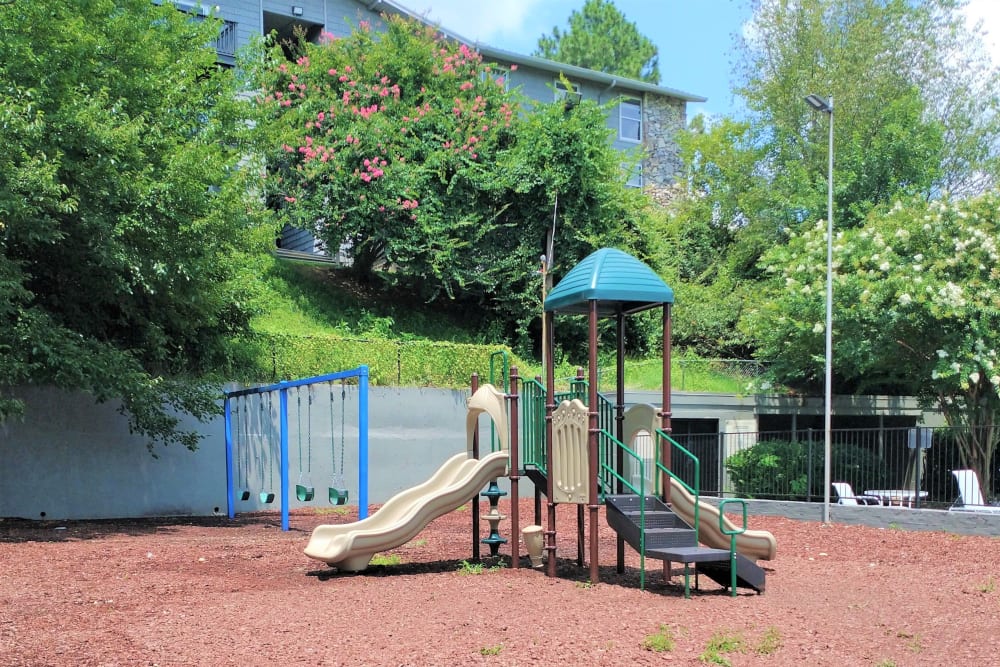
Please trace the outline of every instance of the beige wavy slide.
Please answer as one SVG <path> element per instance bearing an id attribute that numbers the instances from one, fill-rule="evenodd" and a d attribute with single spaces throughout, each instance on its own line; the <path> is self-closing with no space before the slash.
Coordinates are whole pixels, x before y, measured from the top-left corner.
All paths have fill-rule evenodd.
<path id="1" fill-rule="evenodd" d="M 659 427 L 660 420 L 654 407 L 647 404 L 632 405 L 625 414 L 624 429 L 627 444 L 648 459 L 652 459 L 655 453 L 650 435 Z M 776 554 L 776 540 L 769 531 L 747 530 L 736 537 L 736 552 L 756 560 L 773 560 Z M 699 499 L 699 542 L 713 548 L 730 549 L 730 537 L 722 533 L 719 522 L 719 509 L 711 504 Z M 677 480 L 671 478 L 671 509 L 689 525 L 694 525 L 695 497 Z M 725 516 L 723 520 L 726 530 L 735 530 L 735 525 Z"/>
<path id="2" fill-rule="evenodd" d="M 305 549 L 306 556 L 322 561 L 343 571 L 355 572 L 364 571 L 375 553 L 397 547 L 413 539 L 430 521 L 457 508 L 468 501 L 493 479 L 506 474 L 508 459 L 508 451 L 499 451 L 478 459 L 470 458 L 464 453 L 456 455 L 447 461 L 424 483 L 396 494 L 371 516 L 359 522 L 336 525 L 321 525 L 315 528 Z"/>
<path id="3" fill-rule="evenodd" d="M 771 532 L 759 530 L 748 530 L 736 536 L 736 552 L 755 560 L 773 560 L 776 554 L 776 540 Z M 712 548 L 730 549 L 730 537 L 721 531 L 719 520 L 719 510 L 716 506 L 699 500 L 699 525 L 698 536 L 700 542 Z M 679 482 L 671 477 L 671 509 L 689 525 L 694 525 L 695 497 Z M 727 517 L 723 517 L 723 522 L 727 531 L 733 531 L 737 528 Z"/>

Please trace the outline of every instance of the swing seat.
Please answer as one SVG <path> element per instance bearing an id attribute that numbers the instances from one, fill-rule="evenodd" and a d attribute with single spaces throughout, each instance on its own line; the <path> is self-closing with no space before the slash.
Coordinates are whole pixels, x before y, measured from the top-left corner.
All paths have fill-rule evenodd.
<path id="1" fill-rule="evenodd" d="M 296 484 L 296 498 L 300 501 L 305 502 L 313 500 L 315 494 L 315 490 L 313 486 L 302 484 Z"/>
<path id="2" fill-rule="evenodd" d="M 272 503 L 275 499 L 275 493 L 267 491 L 263 491 L 259 493 L 260 501 L 263 503 L 268 504 Z"/>
<path id="3" fill-rule="evenodd" d="M 246 489 L 241 492 L 240 500 L 244 502 L 249 500 L 251 495 L 249 490 L 247 489 Z"/>
<path id="4" fill-rule="evenodd" d="M 347 503 L 349 496 L 349 491 L 346 489 L 341 489 L 331 486 L 329 489 L 329 502 L 334 505 L 343 505 Z"/>

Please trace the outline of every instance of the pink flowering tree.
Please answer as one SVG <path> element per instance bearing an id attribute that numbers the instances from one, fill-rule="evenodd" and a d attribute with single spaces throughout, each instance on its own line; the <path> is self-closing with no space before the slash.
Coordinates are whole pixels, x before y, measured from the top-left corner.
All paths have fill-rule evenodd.
<path id="1" fill-rule="evenodd" d="M 304 44 L 295 63 L 276 57 L 262 76 L 259 104 L 263 123 L 268 128 L 266 192 L 280 208 L 284 222 L 303 229 L 313 229 L 333 252 L 343 246 L 353 259 L 356 274 L 367 279 L 378 266 L 389 266 L 451 292 L 466 281 L 470 247 L 480 242 L 498 208 L 484 195 L 495 153 L 512 139 L 511 123 L 519 109 L 500 72 L 494 72 L 473 49 L 444 40 L 430 28 L 397 19 L 386 19 L 386 32 L 376 32 L 364 21 L 349 39 L 337 39 L 325 34 L 320 45 Z"/>
<path id="2" fill-rule="evenodd" d="M 344 248 L 353 259 L 353 269 L 361 280 L 385 275 L 419 288 L 427 299 L 453 300 L 467 316 L 480 318 L 485 337 L 525 344 L 537 336 L 540 290 L 538 259 L 557 207 L 559 273 L 603 244 L 636 250 L 645 209 L 641 194 L 625 188 L 620 155 L 610 144 L 606 108 L 586 101 L 571 109 L 558 102 L 521 107 L 517 91 L 508 91 L 506 72 L 483 62 L 478 53 L 419 24 L 386 17 L 384 33 L 362 23 L 350 37 L 302 45 L 294 63 L 277 48 L 257 78 L 259 88 L 257 130 L 266 165 L 265 192 L 284 223 L 315 231 L 331 251 Z"/>

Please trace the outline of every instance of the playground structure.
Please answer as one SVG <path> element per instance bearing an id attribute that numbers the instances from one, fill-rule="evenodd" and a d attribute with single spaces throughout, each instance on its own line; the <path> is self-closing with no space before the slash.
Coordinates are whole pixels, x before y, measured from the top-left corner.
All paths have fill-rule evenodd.
<path id="1" fill-rule="evenodd" d="M 689 565 L 727 587 L 734 596 L 738 586 L 764 591 L 764 571 L 754 561 L 774 558 L 777 543 L 769 532 L 746 530 L 746 507 L 741 500 L 724 500 L 716 507 L 699 498 L 699 460 L 670 438 L 670 310 L 674 293 L 649 268 L 625 252 L 602 248 L 573 268 L 544 300 L 546 381 L 519 378 L 516 367 L 511 369 L 506 393 L 489 384 L 480 387 L 474 376 L 466 426 L 467 451 L 448 460 L 427 482 L 396 495 L 369 519 L 346 525 L 317 526 L 304 552 L 309 556 L 348 571 L 362 571 L 376 552 L 398 546 L 413 538 L 429 521 L 475 497 L 487 480 L 506 474 L 511 488 L 511 567 L 519 568 L 520 519 L 518 505 L 520 478 L 529 477 L 535 488 L 535 524 L 542 524 L 541 496 L 548 498 L 544 545 L 547 575 L 556 576 L 556 506 L 561 503 L 577 504 L 578 564 L 584 565 L 584 523 L 590 527 L 590 581 L 599 582 L 599 506 L 605 503 L 608 525 L 617 532 L 617 568 L 623 573 L 626 542 L 640 554 L 640 586 L 644 586 L 646 557 L 685 566 L 685 593 L 689 594 Z M 624 317 L 659 306 L 663 312 L 663 407 L 633 406 L 626 412 L 624 393 Z M 554 314 L 587 314 L 590 340 L 588 378 L 579 375 L 564 393 L 556 393 L 553 362 Z M 617 386 L 614 401 L 597 392 L 597 322 L 600 317 L 615 317 L 617 328 Z M 490 535 L 480 541 L 478 503 L 473 503 L 473 558 L 479 558 L 479 543 L 488 543 L 494 556 L 504 540 L 497 535 L 497 489 L 495 479 L 483 495 L 491 500 Z M 480 455 L 477 433 L 480 414 L 489 414 L 494 430 L 490 454 Z M 676 453 L 694 473 L 688 484 L 671 464 Z M 725 515 L 726 505 L 738 505 L 743 512 L 738 526 Z"/>
<path id="2" fill-rule="evenodd" d="M 349 482 L 344 468 L 346 441 L 346 407 L 349 392 L 357 394 L 358 425 L 357 432 L 357 501 L 360 519 L 368 515 L 368 366 L 360 366 L 354 369 L 303 379 L 225 392 L 224 403 L 227 475 L 228 517 L 234 518 L 238 507 L 247 510 L 266 507 L 277 500 L 280 504 L 282 530 L 289 530 L 291 458 L 292 442 L 296 453 L 298 477 L 294 497 L 301 502 L 314 501 L 316 494 L 312 472 L 315 451 L 329 457 L 329 482 L 325 496 L 332 505 L 343 505 L 350 499 Z M 328 427 L 323 433 L 313 427 L 321 415 Z M 250 490 L 253 485 L 260 492 L 255 496 Z"/>

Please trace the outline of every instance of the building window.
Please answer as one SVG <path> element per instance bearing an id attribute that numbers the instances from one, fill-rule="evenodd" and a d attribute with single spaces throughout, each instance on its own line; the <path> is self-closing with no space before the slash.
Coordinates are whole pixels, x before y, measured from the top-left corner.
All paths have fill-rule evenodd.
<path id="1" fill-rule="evenodd" d="M 623 98 L 619 104 L 619 138 L 624 141 L 641 142 L 642 138 L 642 107 L 641 100 L 634 98 Z"/>
<path id="2" fill-rule="evenodd" d="M 626 187 L 642 189 L 643 185 L 643 174 L 641 162 L 629 163 L 622 162 L 620 166 L 626 181 Z"/>
<path id="3" fill-rule="evenodd" d="M 509 68 L 497 65 L 491 65 L 481 72 L 480 76 L 483 81 L 493 81 L 495 84 L 502 85 L 504 91 L 510 90 L 510 82 L 511 72 Z"/>
<path id="4" fill-rule="evenodd" d="M 556 79 L 554 89 L 555 94 L 554 101 L 566 100 L 568 104 L 576 104 L 580 102 L 582 95 L 580 91 L 579 85 L 574 82 L 570 82 L 571 88 L 567 88 L 565 83 L 560 79 Z"/>

